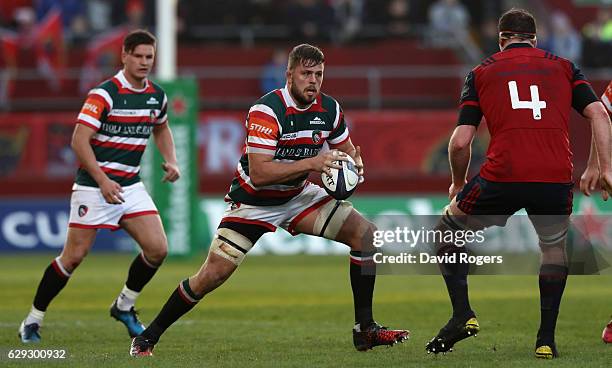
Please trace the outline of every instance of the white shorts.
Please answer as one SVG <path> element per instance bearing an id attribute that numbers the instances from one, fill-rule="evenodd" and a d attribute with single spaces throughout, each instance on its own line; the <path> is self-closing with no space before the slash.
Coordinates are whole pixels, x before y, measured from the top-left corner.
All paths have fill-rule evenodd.
<path id="1" fill-rule="evenodd" d="M 154 214 L 158 214 L 157 208 L 145 188 L 144 183 L 140 182 L 123 188 L 122 198 L 126 201 L 121 204 L 110 204 L 106 202 L 99 188 L 78 185 L 74 184 L 71 199 L 71 207 L 69 223 L 69 227 L 92 229 L 105 229 L 118 230 L 120 221 L 127 218 Z"/>
<path id="2" fill-rule="evenodd" d="M 298 222 L 307 215 L 321 206 L 334 199 L 326 193 L 324 189 L 313 183 L 307 182 L 305 187 L 300 193 L 285 204 L 274 206 L 257 206 L 240 203 L 230 202 L 223 215 L 221 222 L 229 222 L 242 223 L 262 226 L 272 232 L 278 227 L 283 228 L 293 235 L 297 235 L 295 228 Z"/>

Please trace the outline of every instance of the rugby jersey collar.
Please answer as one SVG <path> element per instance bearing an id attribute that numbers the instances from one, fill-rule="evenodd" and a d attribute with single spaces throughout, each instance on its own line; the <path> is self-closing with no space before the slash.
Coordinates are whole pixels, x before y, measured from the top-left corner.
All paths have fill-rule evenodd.
<path id="1" fill-rule="evenodd" d="M 519 42 L 521 43 L 513 43 L 505 47 L 504 50 L 506 50 L 516 48 L 533 48 L 533 46 L 531 44 L 523 42 Z"/>
<path id="2" fill-rule="evenodd" d="M 311 104 L 304 108 L 301 108 L 297 106 L 290 93 L 287 85 L 281 89 L 281 93 L 285 102 L 287 106 L 287 108 L 291 107 L 299 111 L 305 111 L 311 108 L 312 106 L 317 104 L 317 102 L 318 98 L 315 98 L 315 99 Z"/>
<path id="3" fill-rule="evenodd" d="M 124 74 L 123 70 L 120 70 L 115 76 L 120 83 L 122 87 L 130 90 L 137 93 L 141 93 L 146 91 L 149 87 L 149 83 L 148 79 L 145 79 L 144 86 L 142 89 L 138 89 L 133 87 L 127 79 Z"/>

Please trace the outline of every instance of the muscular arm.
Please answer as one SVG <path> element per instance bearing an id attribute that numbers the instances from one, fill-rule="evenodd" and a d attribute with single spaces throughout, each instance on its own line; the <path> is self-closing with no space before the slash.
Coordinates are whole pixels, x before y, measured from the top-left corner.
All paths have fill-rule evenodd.
<path id="1" fill-rule="evenodd" d="M 612 132 L 610 123 L 610 119 L 602 103 L 600 102 L 593 102 L 586 107 L 583 111 L 583 115 L 588 119 L 591 124 L 592 132 L 592 138 L 591 153 L 589 159 L 589 165 L 596 160 L 591 157 L 596 151 L 596 158 L 599 164 L 600 171 L 602 174 L 607 173 L 612 173 Z"/>
<path id="2" fill-rule="evenodd" d="M 599 165 L 597 155 L 595 139 L 594 135 L 592 134 L 589 156 L 586 168 L 580 179 L 580 188 L 581 192 L 587 196 L 590 196 L 592 191 L 593 191 L 597 188 L 599 181 L 600 174 L 599 171 Z"/>
<path id="3" fill-rule="evenodd" d="M 461 187 L 465 184 L 471 156 L 471 144 L 476 132 L 477 127 L 473 125 L 458 125 L 455 129 L 451 137 L 448 150 L 450 166 L 451 170 L 452 184 L 457 187 Z"/>
<path id="4" fill-rule="evenodd" d="M 597 155 L 595 139 L 595 137 L 593 133 L 591 138 L 590 150 L 587 165 L 588 168 L 593 169 L 599 171 L 599 165 Z"/>
<path id="5" fill-rule="evenodd" d="M 167 123 L 155 126 L 153 130 L 154 140 L 165 162 L 162 165 L 162 169 L 166 172 L 162 179 L 162 182 L 174 182 L 180 178 L 180 172 L 177 161 L 175 147 L 171 130 Z"/>
<path id="6" fill-rule="evenodd" d="M 177 162 L 174 142 L 172 133 L 168 123 L 163 123 L 165 124 L 158 125 L 154 127 L 153 132 L 155 142 L 164 160 L 168 163 L 176 164 Z"/>
<path id="7" fill-rule="evenodd" d="M 314 170 L 313 158 L 309 158 L 289 163 L 279 162 L 274 162 L 272 155 L 248 153 L 249 163 L 249 175 L 254 186 L 262 186 L 274 184 L 280 184 L 300 177 Z"/>

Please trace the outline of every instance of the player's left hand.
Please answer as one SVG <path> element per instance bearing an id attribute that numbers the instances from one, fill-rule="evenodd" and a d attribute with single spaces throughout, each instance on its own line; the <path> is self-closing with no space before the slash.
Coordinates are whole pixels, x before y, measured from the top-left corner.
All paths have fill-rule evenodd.
<path id="1" fill-rule="evenodd" d="M 459 185 L 454 183 L 451 184 L 449 188 L 449 200 L 452 200 L 463 188 L 467 182 L 466 180 L 465 182 Z"/>
<path id="2" fill-rule="evenodd" d="M 582 175 L 580 179 L 580 190 L 585 196 L 590 196 L 592 191 L 596 190 L 599 186 L 599 169 L 592 167 L 587 167 Z M 603 197 L 603 191 L 602 194 Z"/>
<path id="3" fill-rule="evenodd" d="M 600 182 L 602 190 L 602 197 L 604 201 L 607 201 L 608 199 L 612 194 L 612 173 L 608 171 L 609 172 L 603 173 L 601 174 L 600 178 Z"/>
<path id="4" fill-rule="evenodd" d="M 166 162 L 162 164 L 162 168 L 165 172 L 165 174 L 162 179 L 162 182 L 174 182 L 179 179 L 180 175 L 180 171 L 178 165 L 176 164 Z"/>
<path id="5" fill-rule="evenodd" d="M 361 151 L 360 146 L 356 146 L 355 149 L 354 153 L 353 158 L 355 162 L 355 167 L 357 168 L 359 177 L 359 184 L 363 183 L 365 181 L 364 176 L 364 166 L 363 161 L 361 155 Z"/>

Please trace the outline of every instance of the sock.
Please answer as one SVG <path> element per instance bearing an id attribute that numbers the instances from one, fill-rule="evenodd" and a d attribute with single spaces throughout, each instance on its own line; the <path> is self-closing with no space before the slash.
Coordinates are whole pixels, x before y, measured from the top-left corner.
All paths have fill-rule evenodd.
<path id="1" fill-rule="evenodd" d="M 157 271 L 158 267 L 149 262 L 145 257 L 143 253 L 140 253 L 133 261 L 130 267 L 127 280 L 125 286 L 130 290 L 137 293 L 141 292 L 144 287 L 151 279 Z"/>
<path id="2" fill-rule="evenodd" d="M 541 338 L 554 341 L 554 336 L 559 309 L 560 304 L 566 283 L 568 273 L 568 269 L 566 266 L 551 264 L 544 264 L 540 266 L 539 282 L 541 309 L 541 322 L 538 334 L 538 339 Z"/>
<path id="3" fill-rule="evenodd" d="M 350 277 L 354 303 L 355 323 L 360 325 L 360 329 L 366 329 L 370 324 L 374 322 L 372 310 L 372 301 L 376 275 L 375 274 L 376 270 L 371 253 L 356 251 L 350 251 Z"/>
<path id="4" fill-rule="evenodd" d="M 31 309 L 24 322 L 25 325 L 29 325 L 35 323 L 41 327 L 45 312 L 37 309 L 33 306 L 32 305 Z"/>
<path id="5" fill-rule="evenodd" d="M 192 309 L 201 299 L 204 296 L 200 296 L 194 293 L 189 286 L 189 279 L 184 279 L 171 295 L 159 313 L 150 325 L 145 330 L 141 335 L 156 344 L 160 337 L 165 331 L 171 325 L 182 316 Z"/>
<path id="6" fill-rule="evenodd" d="M 46 269 L 40 282 L 34 298 L 33 305 L 34 308 L 39 311 L 45 312 L 48 306 L 53 299 L 53 298 L 57 296 L 67 283 L 71 273 L 68 273 L 60 261 L 60 257 L 56 257 Z"/>
<path id="7" fill-rule="evenodd" d="M 122 311 L 128 311 L 134 306 L 136 299 L 140 293 L 129 289 L 127 286 L 124 286 L 116 301 L 117 301 L 117 308 Z"/>
<path id="8" fill-rule="evenodd" d="M 460 253 L 468 252 L 465 248 L 452 245 L 448 245 L 445 247 L 440 247 L 437 255 L 440 256 L 456 254 L 457 263 L 440 263 L 440 267 L 449 295 L 453 309 L 453 318 L 463 318 L 474 315 L 469 302 L 467 276 L 469 272 L 469 264 L 459 262 Z"/>

